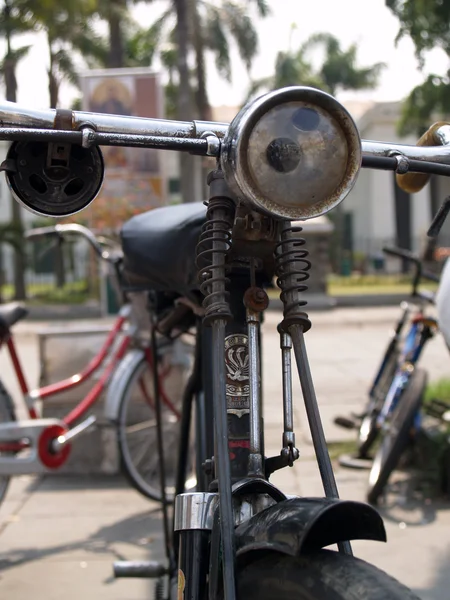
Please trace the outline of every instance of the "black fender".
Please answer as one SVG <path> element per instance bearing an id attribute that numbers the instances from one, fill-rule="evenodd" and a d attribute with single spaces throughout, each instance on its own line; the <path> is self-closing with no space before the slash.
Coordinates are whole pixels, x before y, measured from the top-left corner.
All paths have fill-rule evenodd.
<path id="1" fill-rule="evenodd" d="M 258 513 L 236 528 L 236 549 L 237 557 L 242 557 L 251 551 L 264 550 L 276 551 L 292 556 L 297 556 L 302 553 L 317 551 L 329 545 L 348 540 L 365 539 L 386 542 L 386 534 L 382 518 L 374 508 L 364 503 L 324 498 L 290 498 L 279 502 Z"/>

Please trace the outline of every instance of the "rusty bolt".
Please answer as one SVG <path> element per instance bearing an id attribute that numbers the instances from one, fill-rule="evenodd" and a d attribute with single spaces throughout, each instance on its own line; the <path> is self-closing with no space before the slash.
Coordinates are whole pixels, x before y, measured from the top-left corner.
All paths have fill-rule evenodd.
<path id="1" fill-rule="evenodd" d="M 269 299 L 267 293 L 261 288 L 253 286 L 247 289 L 244 295 L 244 304 L 247 308 L 256 312 L 262 312 L 267 308 L 269 303 Z"/>

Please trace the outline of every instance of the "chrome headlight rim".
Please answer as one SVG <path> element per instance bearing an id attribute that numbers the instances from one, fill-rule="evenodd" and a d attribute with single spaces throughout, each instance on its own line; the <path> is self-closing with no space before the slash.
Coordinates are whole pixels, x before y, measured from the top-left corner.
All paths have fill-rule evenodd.
<path id="1" fill-rule="evenodd" d="M 318 89 L 305 86 L 294 86 L 279 89 L 259 97 L 247 104 L 231 123 L 222 144 L 221 164 L 226 180 L 232 191 L 238 198 L 249 203 L 255 208 L 276 218 L 294 220 L 307 220 L 327 213 L 338 205 L 348 194 L 354 185 L 361 167 L 362 157 L 361 139 L 355 123 L 349 112 L 331 95 Z M 340 183 L 332 196 L 324 199 L 309 207 L 285 207 L 267 197 L 261 197 L 252 183 L 252 178 L 249 170 L 247 156 L 248 145 L 251 134 L 259 120 L 273 108 L 295 101 L 310 104 L 313 108 L 318 107 L 328 112 L 340 126 L 346 138 L 348 153 L 347 168 Z"/>

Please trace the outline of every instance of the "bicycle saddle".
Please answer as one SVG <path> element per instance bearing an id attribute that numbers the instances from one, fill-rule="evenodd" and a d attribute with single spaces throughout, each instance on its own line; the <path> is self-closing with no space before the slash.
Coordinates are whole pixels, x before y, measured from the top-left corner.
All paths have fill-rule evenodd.
<path id="1" fill-rule="evenodd" d="M 28 309 L 22 304 L 17 302 L 12 302 L 6 304 L 0 305 L 0 336 L 7 334 L 12 326 L 20 320 L 26 317 L 28 313 Z"/>
<path id="2" fill-rule="evenodd" d="M 206 216 L 206 207 L 200 202 L 158 208 L 133 217 L 124 224 L 121 230 L 121 240 L 124 257 L 124 276 L 131 283 L 137 283 L 156 291 L 184 294 L 198 288 L 197 269 L 195 265 L 196 247 Z"/>

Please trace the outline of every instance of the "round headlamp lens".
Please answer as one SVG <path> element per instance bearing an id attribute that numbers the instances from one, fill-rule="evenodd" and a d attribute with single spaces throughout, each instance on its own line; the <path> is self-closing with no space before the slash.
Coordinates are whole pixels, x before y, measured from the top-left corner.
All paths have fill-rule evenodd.
<path id="1" fill-rule="evenodd" d="M 348 149 L 346 138 L 341 126 L 328 112 L 316 106 L 310 106 L 306 103 L 295 101 L 273 107 L 256 123 L 248 139 L 247 151 L 248 169 L 253 188 L 257 195 L 269 199 L 271 203 L 287 208 L 308 208 L 328 197 L 332 196 L 343 180 L 347 171 Z"/>

